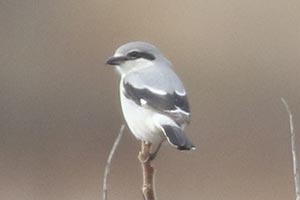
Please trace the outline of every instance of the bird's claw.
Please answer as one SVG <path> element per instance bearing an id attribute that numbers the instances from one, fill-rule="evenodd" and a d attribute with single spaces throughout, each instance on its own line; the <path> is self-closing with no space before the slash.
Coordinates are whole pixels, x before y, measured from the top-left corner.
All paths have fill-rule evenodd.
<path id="1" fill-rule="evenodd" d="M 150 153 L 147 157 L 147 158 L 143 160 L 143 163 L 146 163 L 152 161 L 156 158 L 157 153 Z"/>

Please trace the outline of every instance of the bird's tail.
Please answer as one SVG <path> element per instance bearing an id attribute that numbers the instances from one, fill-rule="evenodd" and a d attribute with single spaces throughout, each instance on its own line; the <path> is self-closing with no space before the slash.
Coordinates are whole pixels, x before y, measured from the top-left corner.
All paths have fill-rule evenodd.
<path id="1" fill-rule="evenodd" d="M 190 150 L 195 149 L 195 147 L 192 143 L 187 137 L 182 130 L 178 127 L 170 125 L 161 125 L 161 127 L 169 143 L 177 147 L 177 149 L 182 150 Z"/>

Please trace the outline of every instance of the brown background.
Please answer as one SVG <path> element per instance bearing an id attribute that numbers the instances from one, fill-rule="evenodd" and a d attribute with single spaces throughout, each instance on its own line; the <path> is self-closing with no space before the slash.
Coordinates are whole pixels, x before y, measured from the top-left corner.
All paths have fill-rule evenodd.
<path id="1" fill-rule="evenodd" d="M 173 63 L 177 72 L 182 78 L 188 91 L 193 114 L 192 122 L 187 132 L 198 148 L 195 152 L 184 153 L 168 146 L 163 147 L 155 163 L 158 199 L 253 200 L 271 200 L 294 199 L 288 118 L 280 99 L 285 96 L 294 113 L 295 129 L 300 135 L 300 80 L 300 2 L 296 0 L 247 0 L 147 1 L 55 0 L 51 1 L 23 0 L 0 0 L 0 198 L 12 200 L 20 199 L 27 200 L 39 199 L 46 200 L 89 200 L 101 198 L 103 172 L 107 156 L 122 122 L 118 93 L 119 78 L 112 68 L 105 65 L 105 61 L 118 46 L 129 41 L 142 40 L 156 44 Z M 109 199 L 140 199 L 141 171 L 136 156 L 140 145 L 127 130 L 115 157 L 111 171 Z"/>

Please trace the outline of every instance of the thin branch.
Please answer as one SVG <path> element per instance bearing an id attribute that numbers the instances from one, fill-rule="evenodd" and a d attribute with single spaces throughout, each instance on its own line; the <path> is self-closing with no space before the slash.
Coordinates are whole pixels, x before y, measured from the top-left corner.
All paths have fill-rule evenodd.
<path id="1" fill-rule="evenodd" d="M 299 175 L 297 157 L 296 152 L 295 135 L 293 123 L 293 116 L 291 112 L 288 104 L 283 97 L 281 100 L 283 103 L 285 107 L 289 117 L 290 128 L 291 140 L 291 149 L 293 161 L 293 168 L 294 182 L 295 186 L 296 200 L 300 200 L 300 188 Z"/>
<path id="2" fill-rule="evenodd" d="M 103 200 L 107 200 L 108 183 L 108 177 L 110 169 L 111 162 L 117 147 L 119 144 L 122 137 L 124 130 L 125 126 L 124 123 L 121 127 L 117 137 L 110 152 L 105 169 L 103 181 Z"/>
<path id="3" fill-rule="evenodd" d="M 142 141 L 141 148 L 141 152 L 140 150 L 138 158 L 141 164 L 143 173 L 143 182 L 142 191 L 144 199 L 145 200 L 155 200 L 154 180 L 154 169 L 151 164 L 150 153 L 151 145 L 152 144 L 144 141 Z"/>

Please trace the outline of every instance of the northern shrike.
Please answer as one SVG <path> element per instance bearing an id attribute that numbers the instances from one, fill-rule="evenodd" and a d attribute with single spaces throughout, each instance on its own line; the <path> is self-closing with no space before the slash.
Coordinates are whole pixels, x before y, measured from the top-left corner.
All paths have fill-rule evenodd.
<path id="1" fill-rule="evenodd" d="M 106 63 L 110 65 L 114 65 L 121 75 L 120 88 L 120 97 L 123 114 L 129 128 L 137 139 L 158 145 L 157 151 L 153 155 L 154 158 L 162 142 L 166 140 L 172 145 L 176 147 L 180 150 L 190 150 L 196 148 L 183 132 L 185 125 L 189 124 L 190 120 L 190 110 L 185 89 L 181 81 L 172 68 L 171 62 L 163 56 L 163 54 L 154 46 L 148 43 L 142 42 L 130 42 L 119 47 L 116 51 L 113 57 L 109 58 Z"/>

